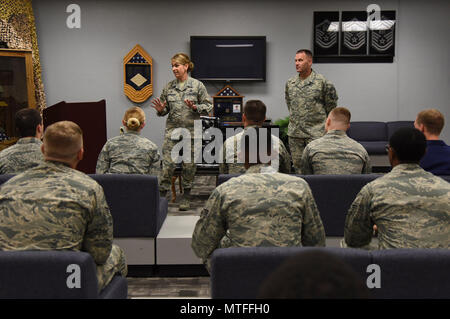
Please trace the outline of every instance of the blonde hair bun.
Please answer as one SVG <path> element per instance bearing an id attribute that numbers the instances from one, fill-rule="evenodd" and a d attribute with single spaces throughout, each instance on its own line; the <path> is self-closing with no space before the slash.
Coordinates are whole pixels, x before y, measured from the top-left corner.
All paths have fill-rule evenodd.
<path id="1" fill-rule="evenodd" d="M 141 124 L 140 122 L 137 118 L 133 117 L 132 117 L 127 120 L 127 127 L 131 129 L 135 129 L 139 127 Z"/>

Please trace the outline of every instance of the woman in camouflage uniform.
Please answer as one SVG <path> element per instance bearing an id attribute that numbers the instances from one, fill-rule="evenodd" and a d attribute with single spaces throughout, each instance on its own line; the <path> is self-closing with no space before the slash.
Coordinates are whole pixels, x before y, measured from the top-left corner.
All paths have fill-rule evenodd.
<path id="1" fill-rule="evenodd" d="M 112 173 L 119 174 L 143 174 L 156 175 L 157 164 L 160 158 L 157 146 L 152 142 L 146 138 L 139 135 L 141 130 L 145 125 L 145 112 L 139 107 L 131 107 L 126 111 L 122 122 L 125 127 L 124 133 L 107 141 L 99 155 L 96 168 L 96 174 Z"/>
<path id="2" fill-rule="evenodd" d="M 156 109 L 158 117 L 168 115 L 162 151 L 163 159 L 162 158 L 163 169 L 160 184 L 161 195 L 165 196 L 171 185 L 171 181 L 176 167 L 174 160 L 171 155 L 172 150 L 181 140 L 180 134 L 173 134 L 175 129 L 180 128 L 186 129 L 190 132 L 190 136 L 194 137 L 194 120 L 200 120 L 200 115 L 207 115 L 211 111 L 213 107 L 206 89 L 202 82 L 188 76 L 188 73 L 192 70 L 194 66 L 187 55 L 183 53 L 177 53 L 172 57 L 171 62 L 172 70 L 176 79 L 168 83 L 163 90 L 160 97 L 152 101 L 152 106 Z M 196 165 L 193 158 L 194 148 L 194 138 L 191 138 L 191 152 L 190 161 L 182 161 L 182 180 L 184 192 L 183 198 L 180 204 L 180 210 L 189 210 L 190 194 L 196 170 Z"/>

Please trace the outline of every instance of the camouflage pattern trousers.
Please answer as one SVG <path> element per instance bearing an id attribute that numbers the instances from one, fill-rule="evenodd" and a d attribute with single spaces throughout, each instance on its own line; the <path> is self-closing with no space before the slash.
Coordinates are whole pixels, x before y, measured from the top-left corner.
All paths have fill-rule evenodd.
<path id="1" fill-rule="evenodd" d="M 297 174 L 302 174 L 301 169 L 301 160 L 303 152 L 307 144 L 314 140 L 313 138 L 301 138 L 293 137 L 289 136 L 289 146 L 292 160 L 296 175 Z"/>
<path id="2" fill-rule="evenodd" d="M 162 169 L 160 183 L 158 188 L 162 191 L 169 191 L 171 187 L 172 178 L 177 165 L 177 163 L 173 161 L 172 156 L 172 151 L 174 147 L 182 141 L 170 139 L 170 136 L 166 136 L 163 143 L 162 152 Z M 194 149 L 194 139 L 190 140 L 191 148 L 190 161 L 184 161 L 181 163 L 182 167 L 182 173 L 181 171 L 183 189 L 191 189 L 193 184 L 194 179 L 196 172 L 196 164 L 193 159 Z"/>
<path id="3" fill-rule="evenodd" d="M 112 245 L 111 252 L 105 264 L 97 265 L 97 270 L 96 268 L 97 274 L 98 286 L 99 292 L 105 288 L 111 281 L 113 277 L 117 274 L 119 274 L 124 277 L 127 275 L 128 271 L 124 252 L 120 247 L 116 245 Z"/>

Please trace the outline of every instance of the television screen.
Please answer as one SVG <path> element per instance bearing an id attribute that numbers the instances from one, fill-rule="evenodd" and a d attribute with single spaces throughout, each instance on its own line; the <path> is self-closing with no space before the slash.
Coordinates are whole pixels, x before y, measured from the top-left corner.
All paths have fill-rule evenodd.
<path id="1" fill-rule="evenodd" d="M 194 68 L 191 75 L 198 80 L 221 81 L 265 81 L 266 77 L 266 36 L 191 36 L 190 40 L 191 54 L 191 59 L 194 64 Z"/>

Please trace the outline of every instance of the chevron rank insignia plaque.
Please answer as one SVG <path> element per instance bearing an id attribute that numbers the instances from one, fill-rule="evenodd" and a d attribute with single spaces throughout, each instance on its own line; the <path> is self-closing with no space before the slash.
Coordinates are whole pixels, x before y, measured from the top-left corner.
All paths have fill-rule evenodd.
<path id="1" fill-rule="evenodd" d="M 124 93 L 130 100 L 136 103 L 142 103 L 152 96 L 153 90 L 152 57 L 138 44 L 123 58 L 124 76 Z"/>

